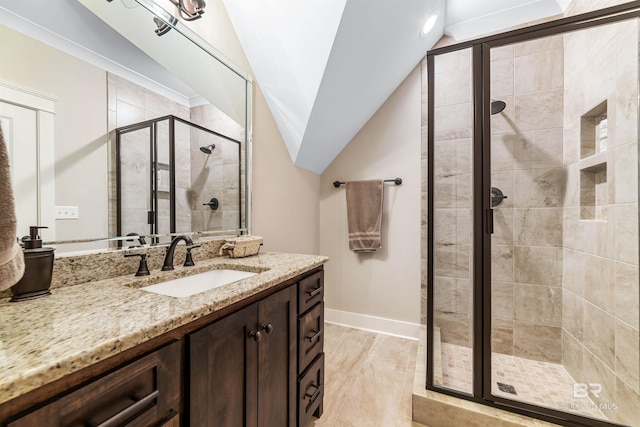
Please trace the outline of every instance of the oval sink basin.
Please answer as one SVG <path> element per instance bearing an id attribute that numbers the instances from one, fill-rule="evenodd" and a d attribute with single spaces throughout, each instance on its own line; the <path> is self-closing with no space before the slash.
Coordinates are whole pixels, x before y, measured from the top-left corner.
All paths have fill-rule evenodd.
<path id="1" fill-rule="evenodd" d="M 186 297 L 206 291 L 237 281 L 256 275 L 259 273 L 225 269 L 218 269 L 194 275 L 143 287 L 141 289 L 148 292 L 181 298 Z"/>

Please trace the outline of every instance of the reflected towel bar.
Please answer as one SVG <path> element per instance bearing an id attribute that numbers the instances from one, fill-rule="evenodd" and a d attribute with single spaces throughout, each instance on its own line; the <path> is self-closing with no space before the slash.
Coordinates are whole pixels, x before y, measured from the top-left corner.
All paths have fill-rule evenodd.
<path id="1" fill-rule="evenodd" d="M 397 178 L 393 179 L 387 179 L 382 182 L 388 183 L 386 182 L 392 182 L 396 185 L 401 185 L 403 181 L 402 180 L 401 178 Z M 335 188 L 339 188 L 341 185 L 346 184 L 346 182 L 336 181 L 335 182 L 334 180 L 333 185 Z"/>

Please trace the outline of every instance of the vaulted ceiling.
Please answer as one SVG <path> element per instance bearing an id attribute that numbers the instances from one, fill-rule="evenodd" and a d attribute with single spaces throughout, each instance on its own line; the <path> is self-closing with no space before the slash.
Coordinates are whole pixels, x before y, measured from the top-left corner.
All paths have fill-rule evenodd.
<path id="1" fill-rule="evenodd" d="M 426 52 L 445 34 L 457 40 L 469 39 L 563 12 L 570 0 L 267 0 L 222 0 L 295 165 L 319 174 L 326 168 L 420 61 Z M 194 96 L 184 84 L 167 75 L 139 50 L 118 35 L 74 0 L 0 0 L 0 22 L 15 27 L 6 20 L 18 21 L 23 18 L 34 25 L 29 35 L 41 39 L 58 34 L 58 48 L 84 53 L 83 59 L 95 62 L 118 63 L 135 72 L 150 76 L 164 87 L 188 97 Z M 434 27 L 425 34 L 422 29 L 425 22 L 433 13 L 437 16 Z"/>
<path id="2" fill-rule="evenodd" d="M 428 50 L 445 34 L 459 40 L 471 38 L 563 12 L 570 0 L 327 0 L 314 2 L 295 0 L 223 0 L 233 24 L 293 161 L 298 166 L 321 174 L 420 61 Z M 432 29 L 425 34 L 422 27 L 432 14 L 437 19 Z"/>

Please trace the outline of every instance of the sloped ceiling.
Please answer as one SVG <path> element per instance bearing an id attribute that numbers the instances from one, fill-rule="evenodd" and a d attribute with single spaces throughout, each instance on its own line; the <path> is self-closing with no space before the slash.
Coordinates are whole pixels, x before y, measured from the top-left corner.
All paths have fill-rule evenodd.
<path id="1" fill-rule="evenodd" d="M 444 0 L 330 0 L 314 2 L 295 0 L 251 0 L 245 1 L 223 0 L 229 15 L 294 163 L 318 174 L 324 170 L 423 57 L 426 51 L 442 37 L 444 23 Z M 433 31 L 421 38 L 422 26 L 431 13 L 439 9 L 441 16 Z"/>
<path id="2" fill-rule="evenodd" d="M 458 40 L 469 39 L 563 12 L 571 0 L 472 0 L 348 0 L 327 0 L 314 2 L 299 0 L 223 0 L 259 84 L 295 165 L 321 174 L 444 33 Z M 421 34 L 423 23 L 434 12 L 439 15 L 435 26 L 427 35 Z"/>

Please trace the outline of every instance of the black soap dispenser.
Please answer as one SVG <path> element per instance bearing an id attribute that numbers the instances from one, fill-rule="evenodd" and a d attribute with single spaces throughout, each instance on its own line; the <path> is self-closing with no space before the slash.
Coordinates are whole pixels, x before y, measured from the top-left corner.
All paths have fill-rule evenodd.
<path id="1" fill-rule="evenodd" d="M 22 238 L 22 242 L 24 246 L 24 251 L 25 273 L 19 282 L 10 288 L 12 295 L 10 301 L 14 302 L 38 298 L 43 296 L 50 295 L 50 288 L 52 277 L 54 258 L 54 248 L 42 247 L 42 240 L 38 234 L 38 230 L 46 227 L 30 226 L 30 235 Z"/>

